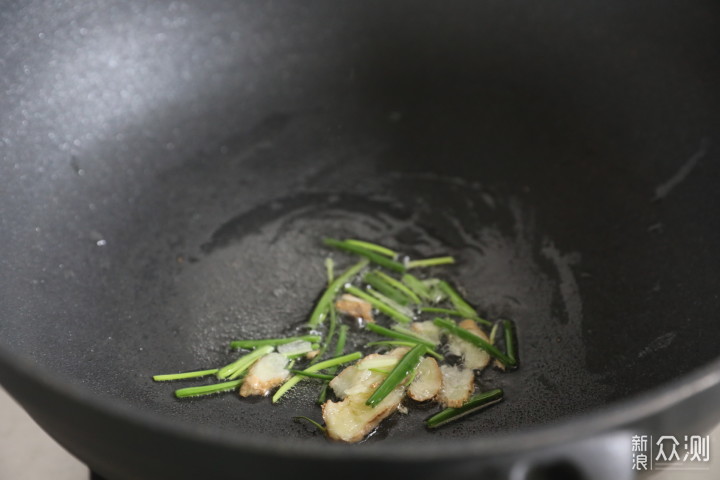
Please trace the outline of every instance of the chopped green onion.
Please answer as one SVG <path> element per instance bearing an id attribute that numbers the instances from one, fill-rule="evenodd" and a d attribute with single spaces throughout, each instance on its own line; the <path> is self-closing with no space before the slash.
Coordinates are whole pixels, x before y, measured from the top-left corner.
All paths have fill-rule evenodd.
<path id="1" fill-rule="evenodd" d="M 427 419 L 426 424 L 428 428 L 436 428 L 447 423 L 458 419 L 498 402 L 502 400 L 504 392 L 500 389 L 495 389 L 472 396 L 463 406 L 456 408 L 447 408 Z"/>
<path id="2" fill-rule="evenodd" d="M 353 295 L 366 301 L 378 310 L 399 322 L 404 323 L 410 323 L 413 319 L 396 310 L 387 304 L 381 301 L 352 285 L 346 285 L 344 290 Z"/>
<path id="3" fill-rule="evenodd" d="M 327 429 L 325 427 L 314 420 L 308 417 L 304 416 L 296 416 L 292 419 L 297 422 L 300 420 L 305 420 L 310 423 L 323 433 L 326 433 Z"/>
<path id="4" fill-rule="evenodd" d="M 369 330 L 387 337 L 416 344 L 421 344 L 433 349 L 436 345 L 431 341 L 415 335 L 386 328 L 373 323 L 368 323 L 365 327 Z"/>
<path id="5" fill-rule="evenodd" d="M 337 315 L 335 307 L 332 303 L 329 310 L 330 312 L 330 318 L 329 325 L 325 341 L 321 345 L 319 349 L 318 354 L 311 360 L 310 364 L 314 364 L 321 360 L 334 338 L 337 322 Z"/>
<path id="6" fill-rule="evenodd" d="M 377 291 L 382 293 L 397 303 L 403 305 L 403 306 L 409 303 L 409 298 L 391 285 L 381 277 L 378 274 L 378 272 L 370 272 L 363 277 L 364 282 L 373 287 Z"/>
<path id="7" fill-rule="evenodd" d="M 216 373 L 217 379 L 222 380 L 228 378 L 232 380 L 236 378 L 251 366 L 255 361 L 263 356 L 268 354 L 274 350 L 274 347 L 270 345 L 259 347 L 259 348 L 241 357 L 234 362 L 223 367 Z"/>
<path id="8" fill-rule="evenodd" d="M 398 359 L 394 357 L 384 356 L 377 357 L 372 357 L 363 359 L 362 361 L 358 363 L 357 368 L 361 370 L 366 369 L 390 367 L 394 367 L 398 363 Z"/>
<path id="9" fill-rule="evenodd" d="M 433 299 L 429 288 L 425 285 L 416 277 L 408 273 L 407 273 L 402 276 L 402 282 L 419 297 L 423 299 L 428 301 L 432 301 Z"/>
<path id="10" fill-rule="evenodd" d="M 405 354 L 374 392 L 366 401 L 366 405 L 374 407 L 383 401 L 387 396 L 391 392 L 406 379 L 408 375 L 414 371 L 418 364 L 421 357 L 425 354 L 427 349 L 425 345 L 418 344 Z"/>
<path id="11" fill-rule="evenodd" d="M 346 325 L 341 325 L 341 327 L 338 336 L 338 340 L 336 345 L 335 354 L 336 357 L 341 355 L 344 353 L 345 343 L 346 345 L 347 334 L 349 327 Z"/>
<path id="12" fill-rule="evenodd" d="M 329 238 L 325 238 L 324 242 L 326 245 L 360 255 L 379 265 L 394 271 L 401 272 L 405 272 L 405 266 L 401 263 L 388 258 L 371 250 L 349 243 Z"/>
<path id="13" fill-rule="evenodd" d="M 367 370 L 377 373 L 383 374 L 386 375 L 390 373 L 390 371 L 377 368 L 368 368 Z"/>
<path id="14" fill-rule="evenodd" d="M 367 347 L 374 346 L 400 346 L 413 347 L 418 344 L 414 342 L 396 340 L 396 341 L 391 340 L 387 341 L 378 341 L 370 342 L 366 344 Z"/>
<path id="15" fill-rule="evenodd" d="M 489 321 L 484 319 L 476 314 L 472 315 L 468 315 L 464 314 L 458 310 L 447 309 L 445 308 L 427 307 L 423 307 L 419 309 L 421 313 L 435 313 L 444 314 L 450 316 L 460 317 L 464 318 L 468 318 L 489 326 L 493 325 L 493 323 Z"/>
<path id="16" fill-rule="evenodd" d="M 217 373 L 218 369 L 210 369 L 206 370 L 189 372 L 174 374 L 165 374 L 157 375 L 153 376 L 153 380 L 158 381 L 168 381 L 184 379 L 195 378 L 210 375 Z"/>
<path id="17" fill-rule="evenodd" d="M 310 366 L 302 371 L 305 373 L 314 373 L 324 369 L 357 360 L 363 356 L 360 352 L 354 352 L 354 353 L 330 359 Z M 298 383 L 306 377 L 300 374 L 296 374 L 284 383 L 276 392 L 272 398 L 272 402 L 275 403 L 286 393 Z"/>
<path id="18" fill-rule="evenodd" d="M 495 322 L 492 327 L 489 335 L 490 343 L 494 345 L 495 343 L 495 338 L 501 322 Z"/>
<path id="19" fill-rule="evenodd" d="M 177 398 L 182 398 L 206 395 L 222 392 L 230 391 L 234 389 L 242 383 L 243 379 L 238 379 L 232 381 L 204 386 L 190 387 L 176 390 L 175 394 Z"/>
<path id="20" fill-rule="evenodd" d="M 506 365 L 511 366 L 515 366 L 515 360 L 510 358 L 495 347 L 482 338 L 469 331 L 459 327 L 451 320 L 439 318 L 435 318 L 433 322 L 437 326 L 445 329 L 454 335 L 469 342 L 475 346 L 484 350 L 494 357 L 498 359 Z"/>
<path id="21" fill-rule="evenodd" d="M 326 271 L 327 273 L 328 286 L 333 283 L 334 277 L 334 262 L 332 258 L 328 256 L 325 260 Z"/>
<path id="22" fill-rule="evenodd" d="M 451 302 L 455 307 L 455 309 L 459 311 L 464 315 L 470 317 L 477 317 L 477 313 L 474 308 L 470 306 L 456 290 L 446 282 L 441 280 L 438 284 L 439 289 L 448 296 Z"/>
<path id="23" fill-rule="evenodd" d="M 325 380 L 332 380 L 334 377 L 334 375 L 322 374 L 323 373 L 306 372 L 301 370 L 297 370 L 291 369 L 290 372 L 298 375 Z"/>
<path id="24" fill-rule="evenodd" d="M 353 239 L 346 239 L 345 243 L 363 248 L 367 250 L 373 251 L 389 257 L 394 258 L 398 256 L 398 253 L 386 247 L 372 243 L 364 241 Z"/>
<path id="25" fill-rule="evenodd" d="M 368 260 L 362 260 L 351 267 L 333 281 L 320 298 L 311 314 L 308 324 L 311 327 L 315 327 L 322 322 L 328 312 L 329 308 L 333 301 L 335 296 L 343 287 L 348 281 L 367 265 Z"/>
<path id="26" fill-rule="evenodd" d="M 443 257 L 432 258 L 410 261 L 406 263 L 407 269 L 434 266 L 448 264 L 454 264 L 455 262 L 454 258 L 450 256 Z"/>
<path id="27" fill-rule="evenodd" d="M 338 339 L 336 344 L 335 353 L 335 357 L 341 356 L 344 352 L 347 337 L 347 333 L 349 328 L 347 325 L 341 325 L 338 335 Z M 325 403 L 329 386 L 329 382 L 325 382 L 325 384 L 322 389 L 318 398 L 317 403 L 321 404 Z M 337 366 L 326 369 L 328 373 L 334 375 L 337 370 Z"/>
<path id="28" fill-rule="evenodd" d="M 306 357 L 309 352 L 310 354 L 310 350 L 306 352 L 301 352 L 282 354 L 289 360 L 295 360 L 297 359 Z"/>
<path id="29" fill-rule="evenodd" d="M 384 295 L 378 291 L 368 287 L 367 292 L 378 300 L 384 303 L 394 309 L 398 312 L 410 318 L 414 315 L 412 310 L 396 302 L 392 299 Z"/>
<path id="30" fill-rule="evenodd" d="M 374 273 L 381 279 L 391 286 L 398 290 L 408 297 L 413 303 L 417 304 L 421 304 L 421 299 L 417 296 L 418 295 L 400 281 L 389 275 L 381 271 L 377 270 Z"/>
<path id="31" fill-rule="evenodd" d="M 294 341 L 301 340 L 312 342 L 319 342 L 323 337 L 316 335 L 305 335 L 301 336 L 297 336 L 281 338 L 273 338 L 257 340 L 238 340 L 230 342 L 230 349 L 252 349 L 267 346 L 276 346 L 290 343 Z"/>
<path id="32" fill-rule="evenodd" d="M 515 364 L 517 363 L 516 348 L 516 337 L 513 323 L 508 320 L 503 320 L 504 333 L 505 343 L 505 348 L 507 355 L 513 362 Z"/>

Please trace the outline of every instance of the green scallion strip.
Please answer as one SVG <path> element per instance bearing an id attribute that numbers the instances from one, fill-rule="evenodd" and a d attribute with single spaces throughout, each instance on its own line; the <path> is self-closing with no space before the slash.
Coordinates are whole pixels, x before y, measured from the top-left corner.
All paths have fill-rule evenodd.
<path id="1" fill-rule="evenodd" d="M 304 416 L 296 416 L 292 418 L 294 421 L 299 422 L 299 420 L 304 420 L 310 423 L 323 433 L 326 433 L 327 429 L 322 425 L 314 420 L 308 417 Z"/>
<path id="2" fill-rule="evenodd" d="M 467 330 L 460 328 L 451 320 L 439 318 L 435 318 L 433 322 L 439 327 L 443 328 L 452 334 L 460 338 L 469 342 L 475 346 L 484 350 L 494 357 L 498 359 L 506 365 L 511 366 L 515 366 L 515 360 L 510 358 L 498 349 L 480 337 Z"/>
<path id="3" fill-rule="evenodd" d="M 370 272 L 363 277 L 363 281 L 372 287 L 377 291 L 380 292 L 390 298 L 397 303 L 401 305 L 406 305 L 411 301 L 408 297 L 387 282 L 375 272 Z"/>
<path id="4" fill-rule="evenodd" d="M 345 291 L 370 303 L 373 307 L 397 321 L 403 323 L 408 323 L 412 322 L 412 318 L 396 310 L 387 304 L 379 300 L 358 288 L 351 285 L 345 285 Z"/>
<path id="5" fill-rule="evenodd" d="M 399 340 L 413 343 L 414 344 L 421 344 L 431 348 L 435 347 L 434 343 L 424 338 L 403 332 L 399 332 L 373 323 L 369 323 L 364 326 L 369 330 L 380 335 Z"/>
<path id="6" fill-rule="evenodd" d="M 376 346 L 400 346 L 413 347 L 418 344 L 414 342 L 395 340 L 389 340 L 387 341 L 376 341 L 367 343 L 365 346 L 369 347 Z"/>
<path id="7" fill-rule="evenodd" d="M 494 389 L 472 396 L 463 406 L 456 408 L 447 408 L 427 419 L 426 424 L 428 428 L 436 428 L 449 422 L 454 421 L 489 406 L 502 400 L 504 392 L 500 389 Z"/>
<path id="8" fill-rule="evenodd" d="M 427 301 L 432 301 L 433 299 L 430 289 L 425 285 L 416 277 L 406 272 L 402 277 L 401 281 L 411 290 L 419 297 Z"/>
<path id="9" fill-rule="evenodd" d="M 477 317 L 477 313 L 473 307 L 469 305 L 459 293 L 451 286 L 446 282 L 441 280 L 438 284 L 440 290 L 447 295 L 454 307 L 464 315 L 470 317 Z"/>
<path id="10" fill-rule="evenodd" d="M 410 261 L 405 264 L 407 269 L 427 267 L 440 265 L 451 264 L 455 264 L 455 259 L 449 255 L 444 257 L 439 257 L 423 259 L 418 260 Z"/>
<path id="11" fill-rule="evenodd" d="M 389 269 L 401 273 L 405 271 L 405 267 L 402 263 L 395 261 L 375 252 L 362 247 L 338 240 L 329 238 L 325 238 L 324 242 L 326 245 L 360 255 L 366 258 L 372 262 Z"/>
<path id="12" fill-rule="evenodd" d="M 235 361 L 219 369 L 216 375 L 219 380 L 230 379 L 235 379 L 252 365 L 255 361 L 263 356 L 268 354 L 274 350 L 273 345 L 265 345 L 241 357 Z"/>
<path id="13" fill-rule="evenodd" d="M 422 302 L 418 295 L 400 281 L 389 275 L 381 271 L 377 270 L 374 273 L 388 284 L 401 292 L 410 299 L 413 303 L 418 304 Z"/>
<path id="14" fill-rule="evenodd" d="M 516 364 L 517 362 L 516 336 L 514 326 L 512 322 L 508 320 L 503 320 L 504 333 L 505 343 L 505 349 L 508 357 Z"/>
<path id="15" fill-rule="evenodd" d="M 312 359 L 310 363 L 311 365 L 320 361 L 326 352 L 328 347 L 332 342 L 334 338 L 336 329 L 337 321 L 337 315 L 336 310 L 333 304 L 331 304 L 329 310 L 330 314 L 329 316 L 330 318 L 329 325 L 325 340 L 321 345 L 319 349 L 318 354 Z"/>
<path id="16" fill-rule="evenodd" d="M 392 372 L 387 370 L 383 370 L 378 368 L 370 368 L 366 370 L 368 370 L 373 372 L 382 374 L 387 375 Z"/>
<path id="17" fill-rule="evenodd" d="M 490 343 L 495 344 L 495 338 L 497 334 L 497 332 L 501 324 L 501 322 L 495 322 L 492 327 L 489 335 Z"/>
<path id="18" fill-rule="evenodd" d="M 341 325 L 338 335 L 338 339 L 336 344 L 335 353 L 335 357 L 341 356 L 344 352 L 347 337 L 347 333 L 349 328 L 347 325 Z M 329 382 L 325 382 L 325 384 L 321 390 L 317 402 L 319 404 L 324 404 L 326 400 L 329 387 Z M 338 368 L 337 366 L 326 369 L 329 374 L 334 375 Z"/>
<path id="19" fill-rule="evenodd" d="M 339 365 L 360 359 L 362 356 L 361 352 L 354 352 L 354 353 L 334 358 L 320 362 L 303 370 L 304 373 L 314 373 L 327 368 Z M 284 383 L 275 393 L 272 398 L 272 402 L 275 403 L 286 393 L 298 383 L 306 377 L 300 374 L 296 374 Z"/>
<path id="20" fill-rule="evenodd" d="M 335 377 L 332 375 L 324 374 L 320 373 L 306 372 L 301 370 L 297 370 L 291 369 L 290 372 L 299 375 L 309 377 L 309 378 L 313 378 L 325 380 L 331 380 Z"/>
<path id="21" fill-rule="evenodd" d="M 362 260 L 348 269 L 334 280 L 319 299 L 309 319 L 308 324 L 311 327 L 315 327 L 322 322 L 327 314 L 336 294 L 341 290 L 346 283 L 368 264 L 368 260 Z"/>
<path id="22" fill-rule="evenodd" d="M 405 354 L 391 371 L 380 385 L 366 401 L 366 405 L 373 407 L 377 406 L 391 392 L 407 378 L 407 376 L 413 372 L 417 366 L 422 356 L 426 353 L 427 347 L 421 344 L 418 344 Z"/>
<path id="23" fill-rule="evenodd" d="M 334 262 L 332 258 L 328 256 L 325 260 L 326 272 L 327 272 L 328 286 L 333 282 L 334 278 Z"/>
<path id="24" fill-rule="evenodd" d="M 406 341 L 377 341 L 367 343 L 366 346 L 397 346 L 414 347 L 418 343 Z M 439 360 L 443 360 L 445 358 L 440 354 L 428 347 L 427 349 L 427 353 L 435 357 Z"/>
<path id="25" fill-rule="evenodd" d="M 217 373 L 218 369 L 209 369 L 207 370 L 197 371 L 174 374 L 168 374 L 154 375 L 152 380 L 159 381 L 168 381 L 185 379 L 194 378 L 210 375 Z"/>
<path id="26" fill-rule="evenodd" d="M 178 398 L 182 398 L 207 395 L 222 392 L 230 391 L 236 388 L 242 383 L 243 379 L 238 379 L 236 380 L 204 386 L 190 387 L 176 390 L 174 395 Z"/>
<path id="27" fill-rule="evenodd" d="M 476 314 L 472 315 L 466 315 L 458 310 L 447 309 L 443 308 L 429 307 L 423 307 L 419 309 L 421 313 L 435 313 L 458 317 L 467 318 L 474 320 L 477 322 L 490 326 L 494 324 L 489 321 L 484 319 Z"/>
<path id="28" fill-rule="evenodd" d="M 317 342 L 321 341 L 322 337 L 317 335 L 305 335 L 301 336 L 297 336 L 280 338 L 274 338 L 255 340 L 238 340 L 230 342 L 230 349 L 253 349 L 266 346 L 276 346 L 285 344 L 300 340 L 312 342 Z"/>
<path id="29" fill-rule="evenodd" d="M 376 244 L 364 241 L 353 239 L 346 239 L 345 243 L 366 249 L 371 251 L 376 252 L 391 258 L 394 258 L 398 256 L 398 253 L 386 247 Z"/>
<path id="30" fill-rule="evenodd" d="M 384 303 L 394 309 L 398 312 L 410 318 L 412 318 L 414 314 L 413 310 L 400 304 L 392 299 L 388 297 L 376 290 L 368 287 L 367 292 L 378 300 Z"/>

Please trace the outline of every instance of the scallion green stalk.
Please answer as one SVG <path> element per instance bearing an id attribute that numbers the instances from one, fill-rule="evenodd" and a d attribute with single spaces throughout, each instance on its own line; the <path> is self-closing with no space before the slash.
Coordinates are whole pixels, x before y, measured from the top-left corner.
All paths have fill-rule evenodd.
<path id="1" fill-rule="evenodd" d="M 401 273 L 405 271 L 405 266 L 401 263 L 386 257 L 371 250 L 353 244 L 338 240 L 329 238 L 325 238 L 324 242 L 326 245 L 353 253 L 357 254 L 366 258 L 372 262 L 389 269 Z"/>
<path id="2" fill-rule="evenodd" d="M 493 325 L 493 323 L 489 321 L 484 319 L 476 314 L 472 315 L 466 315 L 459 311 L 460 310 L 455 310 L 443 308 L 429 307 L 421 307 L 420 310 L 421 313 L 435 313 L 442 314 L 450 316 L 458 317 L 467 318 L 474 320 L 487 326 Z"/>
<path id="3" fill-rule="evenodd" d="M 426 267 L 441 265 L 450 264 L 455 264 L 455 259 L 449 255 L 444 257 L 439 257 L 431 258 L 409 261 L 405 264 L 407 269 Z"/>
<path id="4" fill-rule="evenodd" d="M 314 378 L 324 380 L 331 380 L 335 377 L 332 375 L 324 374 L 291 369 L 290 372 L 295 374 L 298 375 L 305 376 L 310 378 Z"/>
<path id="5" fill-rule="evenodd" d="M 441 291 L 446 294 L 456 309 L 464 315 L 470 318 L 477 317 L 477 313 L 473 307 L 469 305 L 459 293 L 449 284 L 442 280 L 438 282 L 438 286 Z"/>
<path id="6" fill-rule="evenodd" d="M 346 239 L 345 242 L 347 244 L 352 245 L 366 249 L 375 252 L 379 253 L 386 256 L 390 258 L 396 258 L 398 255 L 398 253 L 386 247 L 376 244 L 369 242 L 353 239 Z"/>
<path id="7" fill-rule="evenodd" d="M 324 369 L 357 360 L 362 357 L 361 352 L 354 352 L 354 353 L 334 358 L 320 362 L 303 370 L 304 373 L 314 373 Z M 272 402 L 276 403 L 283 395 L 306 377 L 300 374 L 296 374 L 284 383 L 281 386 L 275 393 L 272 398 Z"/>
<path id="8" fill-rule="evenodd" d="M 292 419 L 297 422 L 300 420 L 304 420 L 310 423 L 323 433 L 326 433 L 327 429 L 322 425 L 314 420 L 308 417 L 304 416 L 296 416 Z"/>
<path id="9" fill-rule="evenodd" d="M 428 428 L 436 428 L 449 422 L 457 420 L 465 416 L 498 402 L 502 400 L 504 392 L 500 389 L 496 389 L 475 395 L 468 400 L 463 406 L 456 408 L 447 408 L 427 419 L 426 424 Z"/>
<path id="10" fill-rule="evenodd" d="M 366 405 L 374 407 L 380 403 L 399 385 L 415 370 L 422 356 L 426 353 L 427 347 L 419 343 L 409 351 L 399 360 L 397 364 L 390 372 L 384 380 L 367 400 Z"/>
<path id="11" fill-rule="evenodd" d="M 266 345 L 260 347 L 245 355 L 233 362 L 219 369 L 216 375 L 219 380 L 229 379 L 233 380 L 239 376 L 253 364 L 257 360 L 263 356 L 271 353 L 274 349 L 274 347 L 270 345 Z"/>
<path id="12" fill-rule="evenodd" d="M 290 343 L 294 341 L 301 340 L 312 342 L 317 342 L 321 341 L 322 337 L 318 335 L 305 335 L 301 336 L 297 336 L 280 338 L 274 338 L 255 340 L 235 340 L 230 343 L 230 349 L 253 349 L 266 346 L 276 346 Z"/>
<path id="13" fill-rule="evenodd" d="M 325 260 L 326 271 L 327 273 L 328 286 L 330 286 L 332 283 L 334 279 L 334 262 L 332 258 L 328 256 Z"/>
<path id="14" fill-rule="evenodd" d="M 422 283 L 418 278 L 406 272 L 402 277 L 401 281 L 411 290 L 419 297 L 427 301 L 432 301 L 433 299 L 429 288 Z"/>
<path id="15" fill-rule="evenodd" d="M 516 365 L 517 363 L 516 335 L 513 323 L 509 320 L 503 320 L 504 333 L 505 343 L 505 349 L 508 357 L 513 360 Z"/>
<path id="16" fill-rule="evenodd" d="M 443 328 L 452 334 L 460 338 L 469 342 L 475 346 L 484 350 L 494 357 L 498 359 L 506 365 L 511 366 L 515 366 L 516 362 L 505 354 L 482 338 L 469 331 L 459 327 L 451 320 L 439 318 L 435 318 L 433 322 L 439 327 Z"/>
<path id="17" fill-rule="evenodd" d="M 368 264 L 368 260 L 362 260 L 348 269 L 334 280 L 319 299 L 313 311 L 307 324 L 311 327 L 315 327 L 322 322 L 327 314 L 336 294 L 343 288 L 343 286 L 364 268 Z"/>
<path id="18" fill-rule="evenodd" d="M 387 284 L 403 293 L 406 296 L 415 304 L 420 304 L 421 300 L 417 294 L 400 281 L 389 275 L 381 271 L 377 270 L 372 272 L 387 283 Z"/>
<path id="19" fill-rule="evenodd" d="M 335 358 L 343 355 L 345 347 L 347 337 L 347 333 L 349 328 L 347 325 L 341 325 L 338 335 L 338 339 L 336 344 L 335 353 Z M 329 382 L 326 381 L 318 397 L 317 402 L 319 404 L 324 404 L 327 398 L 327 394 L 329 386 Z M 326 370 L 328 374 L 333 375 L 335 374 L 338 368 L 336 365 L 335 367 L 331 367 Z"/>
<path id="20" fill-rule="evenodd" d="M 201 377 L 209 375 L 216 374 L 219 369 L 209 369 L 207 370 L 197 371 L 181 373 L 173 374 L 168 374 L 154 375 L 152 380 L 159 381 L 169 381 Z"/>
<path id="21" fill-rule="evenodd" d="M 177 398 L 182 398 L 199 396 L 208 395 L 216 393 L 230 391 L 236 388 L 242 383 L 243 379 L 238 379 L 236 380 L 204 386 L 190 387 L 176 390 L 175 394 Z"/>
<path id="22" fill-rule="evenodd" d="M 397 303 L 404 306 L 408 304 L 410 300 L 406 295 L 395 288 L 386 281 L 376 272 L 369 272 L 362 280 L 379 292 L 390 298 Z"/>
<path id="23" fill-rule="evenodd" d="M 364 326 L 369 330 L 380 335 L 399 340 L 413 343 L 414 344 L 421 344 L 431 348 L 435 347 L 434 343 L 424 338 L 407 333 L 394 330 L 373 323 L 369 323 Z"/>
<path id="24" fill-rule="evenodd" d="M 379 311 L 389 316 L 395 320 L 402 323 L 411 323 L 413 319 L 394 309 L 394 308 L 363 291 L 358 288 L 351 285 L 345 285 L 345 291 L 368 302 Z"/>

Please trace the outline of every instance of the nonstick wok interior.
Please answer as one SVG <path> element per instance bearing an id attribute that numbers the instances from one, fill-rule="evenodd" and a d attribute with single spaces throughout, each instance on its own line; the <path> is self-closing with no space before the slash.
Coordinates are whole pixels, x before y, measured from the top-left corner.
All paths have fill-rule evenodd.
<path id="1" fill-rule="evenodd" d="M 461 264 L 447 270 L 486 316 L 513 318 L 518 324 L 522 367 L 513 374 L 483 373 L 481 384 L 505 388 L 507 401 L 485 413 L 429 434 L 420 423 L 430 412 L 421 408 L 395 418 L 368 442 L 434 442 L 546 424 L 645 391 L 683 375 L 717 357 L 719 256 L 713 254 L 720 239 L 717 181 L 718 106 L 715 17 L 704 14 L 701 3 L 678 12 L 655 1 L 651 10 L 598 6 L 550 12 L 534 4 L 490 2 L 480 14 L 456 15 L 430 7 L 409 13 L 404 7 L 241 6 L 219 3 L 212 9 L 119 6 L 107 11 L 76 5 L 72 27 L 51 15 L 53 6 L 29 5 L 48 27 L 43 36 L 21 36 L 22 26 L 4 28 L 4 35 L 21 34 L 19 52 L 6 57 L 5 84 L 22 86 L 0 100 L 6 159 L 2 164 L 3 202 L 0 348 L 87 390 L 89 402 L 118 399 L 137 409 L 189 423 L 278 441 L 326 441 L 291 419 L 298 414 L 320 418 L 309 381 L 281 405 L 272 407 L 268 399 L 242 400 L 233 395 L 185 401 L 172 398 L 173 385 L 153 384 L 151 374 L 218 366 L 231 359 L 226 347 L 230 339 L 282 335 L 303 323 L 324 283 L 322 236 L 357 236 L 421 254 L 456 253 Z"/>

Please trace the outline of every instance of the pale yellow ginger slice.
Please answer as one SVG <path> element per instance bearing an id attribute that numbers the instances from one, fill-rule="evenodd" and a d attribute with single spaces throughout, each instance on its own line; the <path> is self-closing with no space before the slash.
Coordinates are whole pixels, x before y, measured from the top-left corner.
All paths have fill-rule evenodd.
<path id="1" fill-rule="evenodd" d="M 344 294 L 335 302 L 335 307 L 338 312 L 357 318 L 360 318 L 367 322 L 374 322 L 372 311 L 372 305 L 368 302 L 355 296 L 348 294 Z"/>
<path id="2" fill-rule="evenodd" d="M 387 375 L 370 370 L 374 365 L 383 364 L 387 360 L 392 362 L 392 364 L 383 368 L 391 370 L 395 363 L 407 353 L 410 349 L 403 347 L 397 348 L 386 354 L 370 354 L 360 360 L 357 364 L 347 367 L 330 382 L 330 386 L 338 397 L 343 399 L 349 395 L 361 394 L 374 391 L 384 380 Z"/>
<path id="3" fill-rule="evenodd" d="M 424 357 L 421 361 L 417 368 L 415 377 L 408 389 L 407 393 L 412 399 L 421 402 L 431 400 L 437 395 L 441 388 L 442 384 L 442 373 L 435 359 L 431 357 Z"/>
<path id="4" fill-rule="evenodd" d="M 448 351 L 454 355 L 462 356 L 464 361 L 464 366 L 469 369 L 473 369 L 477 370 L 485 368 L 491 360 L 491 356 L 484 350 L 475 346 L 469 342 L 451 334 L 448 343 Z M 458 326 L 480 337 L 490 344 L 490 340 L 486 333 L 479 327 L 475 321 L 467 319 L 460 322 Z"/>
<path id="5" fill-rule="evenodd" d="M 285 355 L 278 353 L 271 353 L 262 357 L 253 364 L 243 382 L 240 389 L 240 395 L 244 397 L 255 395 L 267 395 L 271 390 L 284 382 L 289 377 L 290 371 L 286 368 L 288 360 Z"/>
<path id="6" fill-rule="evenodd" d="M 376 406 L 372 407 L 365 404 L 372 391 L 348 396 L 340 402 L 327 401 L 322 408 L 322 414 L 327 430 L 327 434 L 331 439 L 351 443 L 360 441 L 371 432 L 386 418 L 399 409 L 405 393 L 405 387 L 399 385 L 391 392 Z"/>
<path id="7" fill-rule="evenodd" d="M 441 342 L 441 338 L 443 333 L 442 330 L 431 321 L 423 321 L 421 322 L 414 322 L 410 324 L 410 328 L 414 334 L 422 338 L 430 341 L 437 345 Z"/>
<path id="8" fill-rule="evenodd" d="M 442 375 L 442 386 L 437 397 L 438 402 L 447 407 L 451 407 L 456 408 L 462 406 L 470 397 L 474 389 L 474 375 L 472 370 L 454 366 L 442 365 L 440 368 Z"/>

